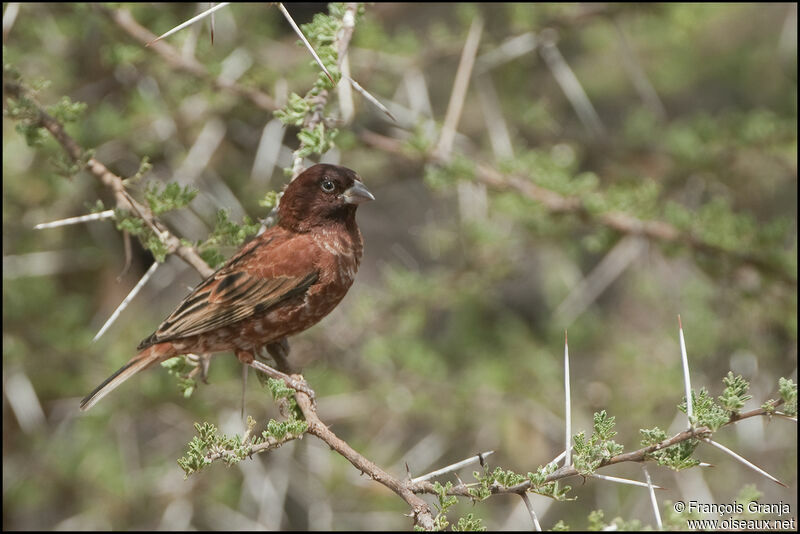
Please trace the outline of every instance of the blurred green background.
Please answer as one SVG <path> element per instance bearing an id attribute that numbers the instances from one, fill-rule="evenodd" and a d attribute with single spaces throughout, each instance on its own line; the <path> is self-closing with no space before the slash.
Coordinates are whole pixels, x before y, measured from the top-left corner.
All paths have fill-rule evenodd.
<path id="1" fill-rule="evenodd" d="M 393 123 L 356 93 L 353 122 L 341 125 L 336 147 L 322 158 L 357 170 L 378 200 L 360 207 L 358 218 L 367 246 L 357 281 L 341 305 L 317 326 L 293 339 L 292 352 L 318 396 L 320 416 L 341 438 L 396 476 L 419 475 L 485 450 L 496 450 L 488 463 L 525 474 L 563 451 L 563 334 L 569 328 L 574 432 L 591 430 L 592 412 L 604 409 L 617 418 L 618 440 L 628 451 L 639 447 L 639 428 L 683 429 L 686 418 L 675 409 L 683 395 L 676 315 L 683 319 L 694 387 L 718 395 L 728 369 L 752 381 L 750 410 L 776 394 L 778 376 L 797 378 L 797 4 L 681 5 L 553 4 L 375 4 L 358 21 L 350 48 L 351 76 L 388 106 L 399 121 Z M 170 257 L 105 335 L 92 344 L 93 336 L 152 263 L 152 255 L 134 241 L 132 267 L 117 281 L 126 261 L 121 235 L 108 220 L 37 231 L 35 224 L 87 213 L 99 198 L 112 207 L 109 192 L 86 171 L 65 180 L 52 163 L 60 148 L 49 138 L 40 148 L 29 147 L 11 119 L 3 121 L 3 529 L 410 529 L 405 503 L 310 436 L 227 469 L 218 464 L 186 480 L 176 462 L 194 433 L 193 421 L 210 421 L 230 433 L 240 432 L 241 370 L 234 357 L 222 354 L 212 361 L 209 384 L 184 400 L 173 378 L 159 368 L 136 376 L 85 415 L 78 412 L 79 399 L 125 361 L 201 277 L 178 258 Z M 199 241 L 213 229 L 216 209 L 227 208 L 233 221 L 267 215 L 257 200 L 283 186 L 297 129 L 285 129 L 249 100 L 171 66 L 92 4 L 3 4 L 4 57 L 27 81 L 50 80 L 37 99 L 48 106 L 66 95 L 89 106 L 81 119 L 66 128 L 83 147 L 96 149 L 96 158 L 123 177 L 135 174 L 144 155 L 154 164 L 145 180 L 178 181 L 201 191 L 190 207 L 162 218 L 177 235 Z M 275 6 L 242 3 L 216 11 L 213 46 L 207 19 L 166 39 L 186 61 L 194 59 L 210 72 L 284 100 L 288 91 L 306 94 L 318 71 Z M 746 484 L 756 484 L 766 502 L 797 504 L 796 423 L 756 418 L 722 430 L 715 438 L 787 483 L 782 489 L 711 448 L 698 448 L 697 457 L 717 467 L 676 473 L 651 465 L 659 499 L 730 503 Z M 512 191 L 487 190 L 469 180 L 475 160 L 597 207 L 670 223 L 729 252 L 715 253 L 639 240 L 608 230 L 595 217 L 553 213 Z M 575 503 L 531 497 L 545 529 L 562 519 L 575 529 L 585 528 L 590 510 L 654 525 L 647 491 L 597 480 L 570 479 Z M 423 157 L 438 139 L 468 28 L 477 15 L 485 22 L 459 126 L 453 166 L 437 167 Z M 492 529 L 530 529 L 530 520 L 519 498 L 495 497 L 474 507 L 462 501 L 451 517 L 473 512 Z M 113 4 L 158 35 L 209 7 L 205 4 Z M 245 410 L 262 424 L 277 414 L 269 395 L 250 379 Z M 391 154 L 364 141 L 371 131 L 401 141 L 407 155 Z M 286 6 L 300 24 L 327 10 L 325 3 Z M 640 465 L 618 465 L 603 473 L 643 479 Z M 559 80 L 568 66 L 586 98 Z M 730 251 L 757 256 L 769 269 L 739 261 Z M 332 95 L 327 113 L 341 118 L 339 97 Z"/>

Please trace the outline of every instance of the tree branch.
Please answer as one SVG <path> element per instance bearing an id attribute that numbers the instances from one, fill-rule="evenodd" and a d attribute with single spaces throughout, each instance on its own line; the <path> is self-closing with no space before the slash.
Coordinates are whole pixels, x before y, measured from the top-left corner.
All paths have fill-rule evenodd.
<path id="1" fill-rule="evenodd" d="M 184 245 L 179 238 L 170 232 L 155 216 L 149 208 L 132 198 L 125 189 L 122 178 L 112 172 L 93 156 L 86 161 L 86 169 L 114 193 L 116 201 L 118 207 L 136 214 L 160 236 L 169 254 L 175 254 L 195 269 L 204 277 L 211 275 L 214 271 L 200 256 L 194 248 Z M 62 124 L 43 109 L 40 104 L 33 99 L 23 85 L 11 79 L 4 79 L 3 83 L 4 91 L 9 95 L 16 98 L 24 97 L 30 101 L 36 112 L 34 124 L 46 128 L 62 147 L 73 163 L 81 163 L 85 157 L 86 152 L 65 130 Z"/>
<path id="2" fill-rule="evenodd" d="M 711 436 L 714 432 L 709 428 L 704 426 L 681 432 L 657 444 L 620 454 L 602 462 L 597 469 L 625 462 L 643 462 L 653 460 L 648 456 L 653 453 L 691 439 L 701 439 Z M 493 484 L 490 488 L 492 494 L 522 494 L 531 488 L 531 481 L 526 481 L 510 487 Z M 545 484 L 581 474 L 572 466 L 564 466 L 546 477 Z M 771 411 L 763 408 L 759 408 L 751 411 L 732 415 L 730 420 L 722 426 L 726 426 L 748 418 L 766 415 L 771 415 Z M 427 481 L 417 482 L 408 482 L 409 487 L 415 493 L 437 494 L 433 484 Z M 448 494 L 467 497 L 472 497 L 466 484 L 461 483 L 454 486 Z M 784 403 L 782 399 L 769 403 L 772 409 L 776 408 Z"/>
<path id="3" fill-rule="evenodd" d="M 505 174 L 483 163 L 477 163 L 475 180 L 496 191 L 514 191 L 522 196 L 538 203 L 551 213 L 568 213 L 576 215 L 584 221 L 597 223 L 624 234 L 641 236 L 657 241 L 669 243 L 680 243 L 701 251 L 724 257 L 729 257 L 742 264 L 750 265 L 763 272 L 771 274 L 792 287 L 797 287 L 797 277 L 755 254 L 729 250 L 718 245 L 707 242 L 691 233 L 683 232 L 670 223 L 657 220 L 643 220 L 623 212 L 608 212 L 594 215 L 580 198 L 565 196 L 537 185 L 527 178 Z M 368 145 L 408 159 L 418 159 L 423 163 L 433 163 L 446 164 L 445 160 L 434 151 L 421 157 L 405 149 L 402 141 L 367 130 L 361 133 L 360 138 Z"/>
<path id="4" fill-rule="evenodd" d="M 304 392 L 298 392 L 295 397 L 302 412 L 309 426 L 308 432 L 320 439 L 345 458 L 355 467 L 370 477 L 393 491 L 411 506 L 415 524 L 429 530 L 433 528 L 433 515 L 427 503 L 414 493 L 410 481 L 402 481 L 394 477 L 372 462 L 364 457 L 337 436 L 320 420 L 310 399 Z"/>
<path id="5" fill-rule="evenodd" d="M 229 91 L 252 102 L 256 106 L 266 111 L 274 111 L 279 107 L 272 97 L 254 88 L 242 86 L 233 81 L 222 79 L 209 73 L 205 66 L 193 58 L 186 58 L 167 42 L 162 40 L 153 43 L 157 36 L 139 24 L 128 10 L 122 8 L 112 9 L 100 4 L 93 4 L 93 7 L 116 23 L 119 27 L 135 40 L 145 45 L 152 42 L 148 47 L 157 53 L 173 68 L 193 75 L 205 81 L 216 88 Z"/>

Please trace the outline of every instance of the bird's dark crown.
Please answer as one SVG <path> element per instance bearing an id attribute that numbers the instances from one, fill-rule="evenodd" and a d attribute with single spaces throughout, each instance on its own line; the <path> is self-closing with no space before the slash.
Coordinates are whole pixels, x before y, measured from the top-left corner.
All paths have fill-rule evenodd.
<path id="1" fill-rule="evenodd" d="M 355 225 L 355 213 L 358 203 L 347 197 L 348 191 L 360 182 L 356 172 L 345 167 L 328 164 L 317 164 L 304 171 L 287 185 L 279 204 L 279 223 L 282 227 L 299 232 L 306 232 L 316 227 L 342 223 L 349 225 Z M 373 197 L 361 186 L 368 196 L 367 200 Z"/>

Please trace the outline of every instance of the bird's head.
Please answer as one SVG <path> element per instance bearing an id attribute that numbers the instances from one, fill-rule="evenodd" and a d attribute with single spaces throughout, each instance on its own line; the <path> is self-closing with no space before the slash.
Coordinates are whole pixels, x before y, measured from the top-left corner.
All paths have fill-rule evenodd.
<path id="1" fill-rule="evenodd" d="M 370 193 L 353 170 L 340 166 L 325 164 L 317 164 L 304 171 L 287 185 L 279 205 L 279 223 L 282 227 L 299 232 L 307 232 L 314 228 L 327 226 L 338 223 L 354 224 L 356 207 L 363 202 L 374 200 L 374 196 Z"/>

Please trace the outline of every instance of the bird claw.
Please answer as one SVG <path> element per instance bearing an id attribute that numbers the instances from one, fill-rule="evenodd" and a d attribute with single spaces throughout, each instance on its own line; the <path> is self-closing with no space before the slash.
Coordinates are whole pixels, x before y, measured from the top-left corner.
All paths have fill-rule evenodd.
<path id="1" fill-rule="evenodd" d="M 311 401 L 312 405 L 316 407 L 316 396 L 314 391 L 310 388 L 302 375 L 298 374 L 289 375 L 290 381 L 288 385 L 297 391 L 301 392 L 307 395 Z"/>

